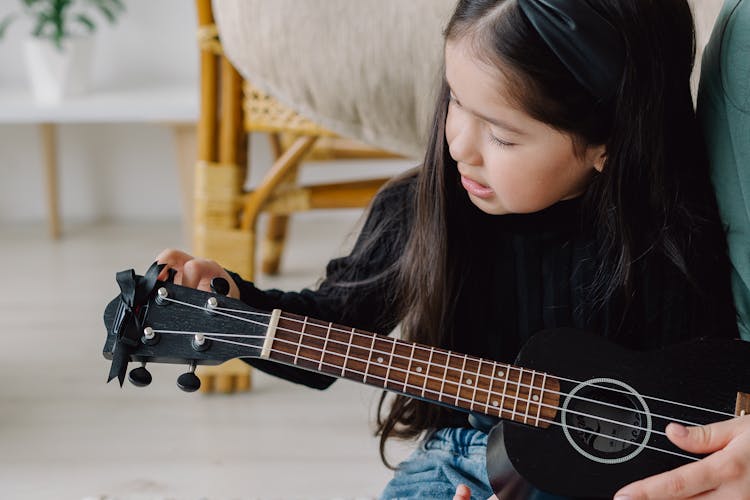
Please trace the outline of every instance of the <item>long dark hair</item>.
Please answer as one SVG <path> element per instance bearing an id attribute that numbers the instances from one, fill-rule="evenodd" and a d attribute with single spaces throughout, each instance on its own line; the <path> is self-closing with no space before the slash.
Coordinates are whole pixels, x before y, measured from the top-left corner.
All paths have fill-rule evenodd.
<path id="1" fill-rule="evenodd" d="M 614 26 L 624 37 L 626 57 L 621 83 L 612 102 L 598 103 L 571 75 L 535 31 L 514 0 L 460 0 L 444 32 L 446 41 L 469 41 L 477 56 L 500 67 L 511 84 L 513 98 L 530 116 L 569 134 L 576 145 L 606 145 L 607 158 L 602 172 L 596 175 L 584 196 L 585 213 L 590 215 L 599 252 L 596 273 L 589 291 L 591 308 L 605 309 L 610 316 L 608 336 L 617 337 L 630 329 L 639 313 L 631 307 L 644 269 L 656 262 L 670 263 L 697 294 L 706 293 L 697 286 L 709 280 L 704 242 L 712 241 L 712 249 L 724 238 L 708 176 L 707 158 L 696 120 L 689 85 L 695 51 L 694 25 L 690 9 L 685 0 L 585 0 Z M 451 345 L 456 301 L 468 269 L 466 236 L 480 217 L 460 188 L 455 160 L 451 159 L 444 133 L 450 92 L 443 76 L 431 128 L 430 141 L 417 180 L 411 229 L 405 237 L 404 252 L 396 267 L 402 334 L 406 340 L 439 346 Z M 385 464 L 385 442 L 390 437 L 414 438 L 426 429 L 442 426 L 445 411 L 438 406 L 396 395 L 388 406 L 385 393 L 377 409 L 381 456 Z"/>

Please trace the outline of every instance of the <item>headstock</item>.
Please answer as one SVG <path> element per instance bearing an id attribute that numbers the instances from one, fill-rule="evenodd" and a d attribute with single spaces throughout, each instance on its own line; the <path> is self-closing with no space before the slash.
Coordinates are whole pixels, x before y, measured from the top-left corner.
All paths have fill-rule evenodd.
<path id="1" fill-rule="evenodd" d="M 128 379 L 136 386 L 145 386 L 151 382 L 151 376 L 145 368 L 147 362 L 185 364 L 191 368 L 178 379 L 178 385 L 182 390 L 195 391 L 201 384 L 193 373 L 196 366 L 201 364 L 216 365 L 237 357 L 258 357 L 261 352 L 271 313 L 254 309 L 240 301 L 224 296 L 228 287 L 223 279 L 217 278 L 212 285 L 213 293 L 206 292 L 173 284 L 170 277 L 169 281 L 152 280 L 146 297 L 131 305 L 121 295 L 111 301 L 105 309 L 104 320 L 108 332 L 103 351 L 104 358 L 113 360 L 113 370 L 110 374 L 110 380 L 116 376 L 113 372 L 118 370 L 121 385 L 125 367 L 115 367 L 115 363 L 125 364 L 129 361 L 141 362 L 142 366 L 131 371 Z"/>

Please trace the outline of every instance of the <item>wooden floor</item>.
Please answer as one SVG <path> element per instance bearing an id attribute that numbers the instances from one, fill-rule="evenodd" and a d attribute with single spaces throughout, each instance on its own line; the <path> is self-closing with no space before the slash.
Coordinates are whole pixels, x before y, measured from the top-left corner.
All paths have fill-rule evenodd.
<path id="1" fill-rule="evenodd" d="M 155 381 L 146 389 L 105 383 L 109 365 L 101 353 L 105 332 L 101 317 L 105 304 L 118 293 L 114 278 L 115 272 L 132 267 L 142 273 L 161 249 L 168 246 L 183 247 L 179 222 L 69 225 L 61 242 L 50 242 L 43 225 L 28 227 L 0 227 L 0 255 L 4 285 L 0 291 L 0 334 L 3 341 L 0 362 L 0 497 L 10 499 L 279 499 L 370 498 L 376 496 L 391 474 L 379 461 L 376 439 L 372 435 L 372 420 L 378 391 L 345 380 L 338 383 L 323 393 L 298 386 L 255 372 L 255 391 L 235 396 L 187 394 L 175 388 L 176 377 L 185 370 L 180 366 L 149 365 Z M 346 234 L 356 226 L 358 212 L 333 214 L 303 214 L 294 222 L 292 244 L 281 279 L 259 279 L 261 286 L 293 290 L 316 283 L 328 258 L 343 252 Z M 394 458 L 404 457 L 410 446 L 401 444 L 393 448 Z"/>

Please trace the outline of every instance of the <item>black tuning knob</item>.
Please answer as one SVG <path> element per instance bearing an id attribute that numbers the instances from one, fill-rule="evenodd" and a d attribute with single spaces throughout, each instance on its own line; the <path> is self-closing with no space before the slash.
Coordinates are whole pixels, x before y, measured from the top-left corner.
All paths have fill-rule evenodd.
<path id="1" fill-rule="evenodd" d="M 230 290 L 230 286 L 228 282 L 225 278 L 220 277 L 216 277 L 211 280 L 210 287 L 213 292 L 219 295 L 226 296 Z"/>
<path id="2" fill-rule="evenodd" d="M 144 387 L 149 385 L 152 381 L 152 377 L 149 371 L 145 368 L 146 364 L 145 362 L 142 362 L 142 366 L 134 369 L 129 372 L 129 379 L 132 384 L 138 387 Z"/>
<path id="3" fill-rule="evenodd" d="M 194 361 L 190 366 L 188 372 L 184 373 L 178 377 L 177 382 L 177 386 L 182 390 L 186 392 L 194 392 L 200 388 L 201 384 L 200 380 L 194 373 L 196 365 Z"/>

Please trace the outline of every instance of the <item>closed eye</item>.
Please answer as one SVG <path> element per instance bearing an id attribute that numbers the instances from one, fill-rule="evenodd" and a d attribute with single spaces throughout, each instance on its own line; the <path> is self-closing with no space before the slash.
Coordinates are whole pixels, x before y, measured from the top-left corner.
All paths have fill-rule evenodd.
<path id="1" fill-rule="evenodd" d="M 491 141 L 492 142 L 499 147 L 510 147 L 516 145 L 513 143 L 508 142 L 500 139 L 489 133 L 489 137 Z"/>

